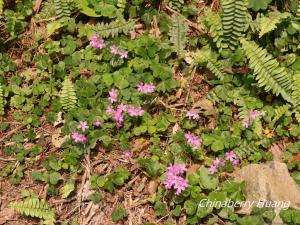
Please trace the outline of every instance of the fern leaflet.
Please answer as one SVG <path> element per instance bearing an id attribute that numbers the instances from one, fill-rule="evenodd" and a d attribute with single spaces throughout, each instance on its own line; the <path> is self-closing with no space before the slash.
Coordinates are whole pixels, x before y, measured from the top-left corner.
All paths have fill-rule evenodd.
<path id="1" fill-rule="evenodd" d="M 250 68 L 254 70 L 254 74 L 259 86 L 264 87 L 265 91 L 271 91 L 276 95 L 280 95 L 286 100 L 294 104 L 293 98 L 292 100 L 291 94 L 292 84 L 290 75 L 287 73 L 285 68 L 281 67 L 277 61 L 264 49 L 258 46 L 255 42 L 242 39 L 241 42 L 247 58 L 249 59 Z"/>
<path id="2" fill-rule="evenodd" d="M 290 107 L 287 105 L 281 105 L 283 106 L 278 106 L 275 110 L 275 115 L 273 119 L 272 120 L 272 125 L 273 125 L 283 116 L 289 111 Z"/>
<path id="3" fill-rule="evenodd" d="M 129 20 L 127 21 L 115 21 L 108 24 L 102 23 L 104 22 L 96 24 L 95 32 L 98 32 L 101 37 L 105 38 L 110 37 L 108 36 L 114 37 L 120 34 L 121 33 L 128 34 L 132 29 L 133 31 L 136 20 Z"/>
<path id="4" fill-rule="evenodd" d="M 239 157 L 237 158 L 243 159 L 247 158 L 247 157 L 256 152 L 259 152 L 259 150 L 257 146 L 253 143 L 252 143 L 245 142 L 241 144 L 238 148 L 234 149 L 235 154 Z"/>
<path id="5" fill-rule="evenodd" d="M 55 7 L 56 11 L 56 15 L 60 18 L 65 17 L 70 17 L 71 13 L 70 6 L 70 2 L 69 4 L 68 0 L 54 0 Z"/>
<path id="6" fill-rule="evenodd" d="M 64 110 L 68 111 L 74 108 L 75 108 L 77 100 L 77 99 L 74 86 L 70 79 L 67 76 L 62 84 L 62 89 L 60 95 L 60 100 L 62 105 L 64 109 Z"/>
<path id="7" fill-rule="evenodd" d="M 245 0 L 223 0 L 222 3 L 222 9 L 223 11 L 221 16 L 222 20 L 223 30 L 223 47 L 225 48 L 229 48 L 233 50 L 238 46 L 240 37 L 242 36 L 245 29 L 246 21 L 247 5 Z"/>
<path id="8" fill-rule="evenodd" d="M 3 89 L 1 84 L 0 87 L 0 116 L 3 116 L 4 114 L 4 102 Z"/>
<path id="9" fill-rule="evenodd" d="M 177 51 L 178 56 L 183 57 L 185 52 L 185 49 L 184 51 L 187 41 L 187 36 L 188 26 L 184 20 L 182 16 L 177 16 L 173 15 L 171 20 L 172 22 L 172 26 L 169 32 L 170 39 L 174 46 L 176 53 Z"/>
<path id="10" fill-rule="evenodd" d="M 34 217 L 36 217 L 44 220 L 44 224 L 53 225 L 55 224 L 55 213 L 53 209 L 49 207 L 47 203 L 43 199 L 41 200 L 35 197 L 29 197 L 22 201 L 10 203 L 10 207 L 14 209 L 23 215 Z"/>
<path id="11" fill-rule="evenodd" d="M 267 33 L 268 33 L 276 29 L 277 28 L 277 24 L 279 24 L 282 20 L 287 18 L 291 16 L 290 14 L 285 12 L 286 13 L 274 13 L 269 16 L 271 17 L 265 17 L 261 18 L 259 22 L 260 26 L 260 31 L 259 36 L 260 38 Z"/>
<path id="12" fill-rule="evenodd" d="M 3 11 L 4 0 L 3 2 L 3 0 L 0 0 L 0 18 Z"/>
<path id="13" fill-rule="evenodd" d="M 294 75 L 293 78 L 293 87 L 292 96 L 294 100 L 296 105 L 300 105 L 300 73 L 298 73 Z"/>
<path id="14" fill-rule="evenodd" d="M 127 1 L 127 0 L 118 0 L 117 5 L 121 10 L 122 8 L 123 13 L 126 7 Z"/>
<path id="15" fill-rule="evenodd" d="M 216 13 L 210 10 L 207 10 L 205 13 L 204 22 L 205 20 L 206 25 L 209 29 L 211 37 L 212 37 L 214 42 L 218 48 L 221 48 L 223 31 L 222 22 L 221 18 L 218 13 Z"/>

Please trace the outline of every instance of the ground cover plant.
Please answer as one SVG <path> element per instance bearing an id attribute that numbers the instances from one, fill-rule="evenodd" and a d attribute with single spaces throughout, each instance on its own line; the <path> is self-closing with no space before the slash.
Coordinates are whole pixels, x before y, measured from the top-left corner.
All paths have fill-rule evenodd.
<path id="1" fill-rule="evenodd" d="M 234 173 L 249 164 L 261 164 L 275 159 L 285 163 L 296 183 L 300 186 L 300 126 L 300 5 L 298 0 L 151 0 L 23 0 L 0 1 L 0 222 L 11 224 L 166 224 L 226 224 L 249 225 L 271 224 L 276 214 L 269 208 L 254 208 L 250 215 L 241 215 L 235 207 L 210 206 L 200 207 L 201 200 L 243 202 L 247 197 L 245 182 L 233 181 Z M 298 209 L 290 208 L 279 213 L 284 224 L 300 224 L 300 213 Z"/>

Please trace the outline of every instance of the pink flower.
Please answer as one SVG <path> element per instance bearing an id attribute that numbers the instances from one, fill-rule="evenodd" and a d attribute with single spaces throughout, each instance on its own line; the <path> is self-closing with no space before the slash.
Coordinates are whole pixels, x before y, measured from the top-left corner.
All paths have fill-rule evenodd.
<path id="1" fill-rule="evenodd" d="M 108 115 L 112 115 L 116 112 L 115 111 L 111 106 L 108 106 L 106 110 L 106 112 Z"/>
<path id="2" fill-rule="evenodd" d="M 182 174 L 187 171 L 186 165 L 184 164 L 176 164 L 172 165 L 172 163 L 167 169 L 167 174 L 177 176 L 177 175 Z"/>
<path id="3" fill-rule="evenodd" d="M 188 144 L 198 147 L 200 146 L 202 141 L 200 137 L 191 133 L 192 132 L 189 132 L 185 134 L 185 138 Z"/>
<path id="4" fill-rule="evenodd" d="M 110 50 L 111 54 L 116 55 L 117 55 L 119 51 L 118 50 L 117 46 L 113 45 L 111 47 L 110 45 Z"/>
<path id="5" fill-rule="evenodd" d="M 175 194 L 178 195 L 188 187 L 188 181 L 184 178 L 178 175 L 185 173 L 184 172 L 188 170 L 184 164 L 176 164 L 178 165 L 173 164 L 175 165 L 170 165 L 167 169 L 167 176 L 163 183 L 164 184 L 166 189 L 168 189 L 168 190 L 173 188 L 176 190 Z"/>
<path id="6" fill-rule="evenodd" d="M 146 84 L 148 83 L 143 84 L 145 83 L 141 83 L 136 87 L 138 87 L 138 91 L 142 93 L 146 93 L 145 94 L 154 92 L 156 88 L 156 86 L 151 83 Z"/>
<path id="7" fill-rule="evenodd" d="M 98 39 L 98 35 L 95 33 L 90 39 L 90 45 L 95 48 L 100 49 L 102 49 L 106 47 L 106 45 L 104 41 L 105 40 L 100 40 Z"/>
<path id="8" fill-rule="evenodd" d="M 224 160 L 218 157 L 217 156 L 213 162 L 213 165 L 217 167 L 221 166 L 225 166 L 225 164 Z"/>
<path id="9" fill-rule="evenodd" d="M 199 114 L 195 113 L 191 111 L 188 111 L 186 115 L 190 120 L 199 120 L 200 118 Z"/>
<path id="10" fill-rule="evenodd" d="M 233 165 L 238 165 L 240 162 L 240 160 L 238 159 L 234 159 L 232 162 Z"/>
<path id="11" fill-rule="evenodd" d="M 188 187 L 188 182 L 185 178 L 176 176 L 175 178 L 174 185 L 174 189 L 176 189 L 176 190 L 175 194 L 178 195 Z"/>
<path id="12" fill-rule="evenodd" d="M 72 139 L 77 143 L 86 143 L 87 141 L 87 137 L 85 135 L 81 134 L 80 134 L 77 132 L 72 132 L 71 135 Z"/>
<path id="13" fill-rule="evenodd" d="M 112 88 L 110 92 L 109 90 L 109 99 L 111 103 L 117 102 L 118 92 L 116 89 Z"/>
<path id="14" fill-rule="evenodd" d="M 122 155 L 124 158 L 131 158 L 133 155 L 133 153 L 129 151 L 124 151 Z"/>
<path id="15" fill-rule="evenodd" d="M 216 173 L 218 170 L 217 171 L 217 166 L 213 165 L 211 165 L 211 166 L 208 170 L 209 173 L 212 174 Z"/>
<path id="16" fill-rule="evenodd" d="M 249 117 L 251 120 L 255 120 L 257 117 L 258 119 L 259 113 L 260 115 L 259 111 L 255 110 L 251 110 L 249 113 Z"/>
<path id="17" fill-rule="evenodd" d="M 93 122 L 93 125 L 96 127 L 100 127 L 102 124 L 100 121 L 96 120 Z"/>
<path id="18" fill-rule="evenodd" d="M 249 126 L 249 121 L 248 120 L 244 120 L 242 121 L 242 125 L 244 128 L 248 128 Z"/>
<path id="19" fill-rule="evenodd" d="M 89 128 L 89 126 L 88 126 L 86 121 L 80 121 L 78 126 L 77 127 L 77 128 L 82 130 L 83 132 Z"/>
<path id="20" fill-rule="evenodd" d="M 113 114 L 113 119 L 116 121 L 117 125 L 118 128 L 122 127 L 122 126 L 124 119 L 124 115 L 123 115 L 121 110 L 117 109 L 119 110 L 116 110 L 114 116 Z"/>
<path id="21" fill-rule="evenodd" d="M 128 57 L 128 52 L 126 51 L 118 51 L 118 53 L 121 59 L 127 59 Z"/>
<path id="22" fill-rule="evenodd" d="M 232 151 L 228 152 L 226 152 L 225 155 L 226 160 L 228 160 L 232 162 L 237 159 L 235 153 Z"/>
<path id="23" fill-rule="evenodd" d="M 132 106 L 128 106 L 127 109 L 128 114 L 133 117 L 134 116 L 142 116 L 145 111 L 141 108 L 141 106 L 136 107 Z"/>
<path id="24" fill-rule="evenodd" d="M 126 104 L 120 103 L 122 104 L 118 105 L 117 109 L 123 112 L 125 112 L 127 110 L 128 106 Z"/>

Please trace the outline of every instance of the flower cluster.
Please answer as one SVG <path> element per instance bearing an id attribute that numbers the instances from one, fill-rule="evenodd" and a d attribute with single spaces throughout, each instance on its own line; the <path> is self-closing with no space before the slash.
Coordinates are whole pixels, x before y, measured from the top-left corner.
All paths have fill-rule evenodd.
<path id="1" fill-rule="evenodd" d="M 175 165 L 170 165 L 167 169 L 166 178 L 163 182 L 163 183 L 165 186 L 165 188 L 169 190 L 173 188 L 174 189 L 176 190 L 175 194 L 178 195 L 188 187 L 188 181 L 184 178 L 179 175 L 181 175 L 188 170 L 184 164 L 176 164 L 178 165 L 173 164 Z"/>
<path id="2" fill-rule="evenodd" d="M 88 139 L 87 138 L 84 134 L 81 134 L 77 132 L 72 132 L 71 135 L 72 139 L 77 143 L 82 143 L 82 144 L 86 143 Z"/>
<path id="3" fill-rule="evenodd" d="M 124 159 L 125 158 L 131 158 L 133 155 L 134 154 L 130 151 L 124 151 L 122 155 Z"/>
<path id="4" fill-rule="evenodd" d="M 122 50 L 120 50 L 117 46 L 113 45 L 111 47 L 110 45 L 110 50 L 111 54 L 116 55 L 120 55 L 118 56 L 122 59 L 124 59 L 128 58 L 128 51 Z"/>
<path id="5" fill-rule="evenodd" d="M 156 88 L 156 86 L 151 83 L 147 83 L 143 84 L 145 83 L 141 83 L 136 87 L 138 87 L 138 91 L 142 93 L 145 93 L 146 94 L 154 92 Z"/>
<path id="6" fill-rule="evenodd" d="M 100 49 L 102 49 L 106 47 L 106 45 L 104 41 L 105 40 L 99 39 L 98 40 L 98 35 L 95 33 L 90 39 L 90 45 L 95 48 Z"/>
<path id="7" fill-rule="evenodd" d="M 196 147 L 199 147 L 201 145 L 202 139 L 198 136 L 194 134 L 193 134 L 190 132 L 186 133 L 185 134 L 185 138 L 188 144 L 192 145 Z"/>
<path id="8" fill-rule="evenodd" d="M 210 174 L 213 174 L 217 172 L 219 167 L 224 167 L 225 165 L 225 161 L 219 157 L 216 157 L 212 164 L 208 170 Z M 233 151 L 230 151 L 225 153 L 225 158 L 226 160 L 231 162 L 234 165 L 238 165 L 240 161 L 239 160 L 236 155 Z"/>
<path id="9" fill-rule="evenodd" d="M 261 113 L 257 110 L 251 110 L 249 113 L 248 118 L 242 121 L 242 125 L 244 128 L 248 128 L 250 124 L 250 120 L 254 120 L 258 118 L 260 114 Z"/>
<path id="10" fill-rule="evenodd" d="M 122 127 L 125 117 L 124 113 L 127 112 L 129 116 L 134 117 L 142 116 L 145 111 L 143 110 L 141 106 L 137 106 L 128 105 L 121 103 L 115 109 L 111 106 L 108 106 L 106 110 L 106 113 L 111 116 L 112 116 L 113 120 L 115 120 L 117 128 L 118 128 Z M 108 98 L 109 100 L 112 104 L 117 102 L 118 91 L 117 90 L 113 88 L 109 93 L 109 97 Z"/>
<path id="11" fill-rule="evenodd" d="M 104 40 L 98 38 L 98 37 L 97 33 L 93 33 L 95 34 L 90 38 L 90 44 L 93 48 L 100 49 L 104 49 L 106 46 L 106 44 Z M 122 50 L 117 47 L 118 46 L 112 45 L 110 47 L 110 53 L 114 55 L 118 55 L 121 59 L 125 59 L 128 58 L 128 51 Z"/>
<path id="12" fill-rule="evenodd" d="M 190 120 L 199 120 L 200 118 L 199 114 L 196 113 L 191 110 L 192 111 L 188 111 L 186 115 Z"/>

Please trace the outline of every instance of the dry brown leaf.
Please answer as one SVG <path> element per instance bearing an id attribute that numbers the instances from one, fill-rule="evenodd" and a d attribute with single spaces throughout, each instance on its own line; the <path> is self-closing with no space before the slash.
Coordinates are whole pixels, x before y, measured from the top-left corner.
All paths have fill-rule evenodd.
<path id="1" fill-rule="evenodd" d="M 216 114 L 216 110 L 215 110 L 212 102 L 206 98 L 203 98 L 198 101 L 194 103 L 194 108 L 199 108 L 203 111 L 204 111 L 205 116 L 206 115 L 214 115 Z"/>
<path id="2" fill-rule="evenodd" d="M 189 176 L 189 175 L 194 173 L 202 166 L 199 164 L 194 164 L 190 166 L 187 171 L 187 176 Z"/>

